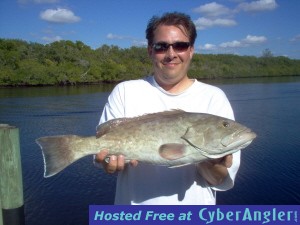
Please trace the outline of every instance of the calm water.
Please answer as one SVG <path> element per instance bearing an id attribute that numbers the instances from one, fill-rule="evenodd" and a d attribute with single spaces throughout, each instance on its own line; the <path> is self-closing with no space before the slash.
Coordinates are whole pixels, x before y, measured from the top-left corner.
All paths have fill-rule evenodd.
<path id="1" fill-rule="evenodd" d="M 93 204 L 113 204 L 115 185 L 115 177 L 106 174 L 93 166 L 91 157 L 87 157 L 77 162 L 56 176 L 47 179 L 43 179 L 43 161 L 41 151 L 35 143 L 36 138 L 47 135 L 70 134 L 93 135 L 106 99 L 112 87 L 108 85 L 100 86 L 91 86 L 55 88 L 53 87 L 0 89 L 0 123 L 4 123 L 17 126 L 20 130 L 26 221 L 26 225 L 49 225 L 88 224 L 88 205 Z M 300 181 L 299 177 L 300 165 L 300 147 L 299 124 L 300 107 L 299 103 L 300 95 L 300 78 L 291 78 L 280 82 L 268 79 L 258 80 L 239 80 L 213 83 L 225 91 L 232 104 L 236 116 L 236 120 L 248 126 L 258 134 L 258 138 L 242 153 L 242 163 L 233 189 L 225 192 L 219 192 L 217 198 L 218 204 L 300 204 Z"/>

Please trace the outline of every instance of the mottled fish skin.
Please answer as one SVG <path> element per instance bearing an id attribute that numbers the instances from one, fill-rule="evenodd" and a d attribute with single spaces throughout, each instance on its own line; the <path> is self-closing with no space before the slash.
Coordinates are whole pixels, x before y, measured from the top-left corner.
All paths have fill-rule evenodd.
<path id="1" fill-rule="evenodd" d="M 257 135 L 246 127 L 232 120 L 216 116 L 210 114 L 185 112 L 180 110 L 174 110 L 143 115 L 138 117 L 114 119 L 98 126 L 96 136 L 88 137 L 82 137 L 75 135 L 66 135 L 42 137 L 36 140 L 42 150 L 44 159 L 45 171 L 44 177 L 53 176 L 75 161 L 87 155 L 95 154 L 104 149 L 108 149 L 110 155 L 124 155 L 127 160 L 135 159 L 142 162 L 171 167 L 176 167 L 190 164 L 200 162 L 204 160 L 222 157 L 235 152 L 248 146 Z"/>

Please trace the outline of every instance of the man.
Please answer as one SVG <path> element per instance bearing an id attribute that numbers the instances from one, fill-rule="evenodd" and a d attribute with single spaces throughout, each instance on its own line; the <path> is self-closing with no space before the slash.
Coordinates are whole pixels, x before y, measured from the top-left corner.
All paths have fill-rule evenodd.
<path id="1" fill-rule="evenodd" d="M 118 84 L 114 89 L 109 97 L 100 120 L 100 123 L 116 118 L 125 117 L 132 117 L 150 113 L 175 109 L 180 109 L 190 112 L 208 113 L 234 119 L 232 109 L 225 95 L 219 88 L 188 78 L 188 69 L 194 53 L 194 43 L 197 36 L 195 26 L 188 15 L 180 13 L 167 13 L 160 17 L 153 17 L 149 22 L 146 32 L 148 43 L 148 51 L 153 63 L 153 75 L 140 80 L 128 81 Z M 177 168 L 169 168 L 145 164 L 133 160 L 127 165 L 124 156 L 110 156 L 108 163 L 106 159 L 110 149 L 102 151 L 96 155 L 95 160 L 103 165 L 104 169 L 109 173 L 119 172 L 117 182 L 115 204 L 191 204 L 216 204 L 216 190 L 226 190 L 232 187 L 240 162 L 240 152 L 218 159 Z"/>

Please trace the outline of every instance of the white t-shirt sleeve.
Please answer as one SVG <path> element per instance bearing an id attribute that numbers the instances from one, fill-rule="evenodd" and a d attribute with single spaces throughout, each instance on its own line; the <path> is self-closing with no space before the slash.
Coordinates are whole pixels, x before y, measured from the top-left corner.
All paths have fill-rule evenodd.
<path id="1" fill-rule="evenodd" d="M 109 120 L 117 118 L 121 118 L 125 116 L 124 111 L 124 92 L 124 88 L 122 88 L 122 84 L 120 84 L 116 86 L 111 93 L 108 98 L 108 100 L 104 107 L 102 114 L 100 118 L 99 124 L 101 124 Z"/>

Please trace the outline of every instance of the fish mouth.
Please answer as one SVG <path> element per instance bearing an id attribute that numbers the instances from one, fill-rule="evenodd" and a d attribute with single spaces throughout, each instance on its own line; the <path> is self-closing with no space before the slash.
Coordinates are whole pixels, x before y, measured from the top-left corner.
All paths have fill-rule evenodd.
<path id="1" fill-rule="evenodd" d="M 229 149 L 227 150 L 234 149 L 241 149 L 247 147 L 257 135 L 251 129 L 247 128 L 246 129 L 236 132 L 222 139 L 221 144 L 226 148 L 223 150 Z"/>

